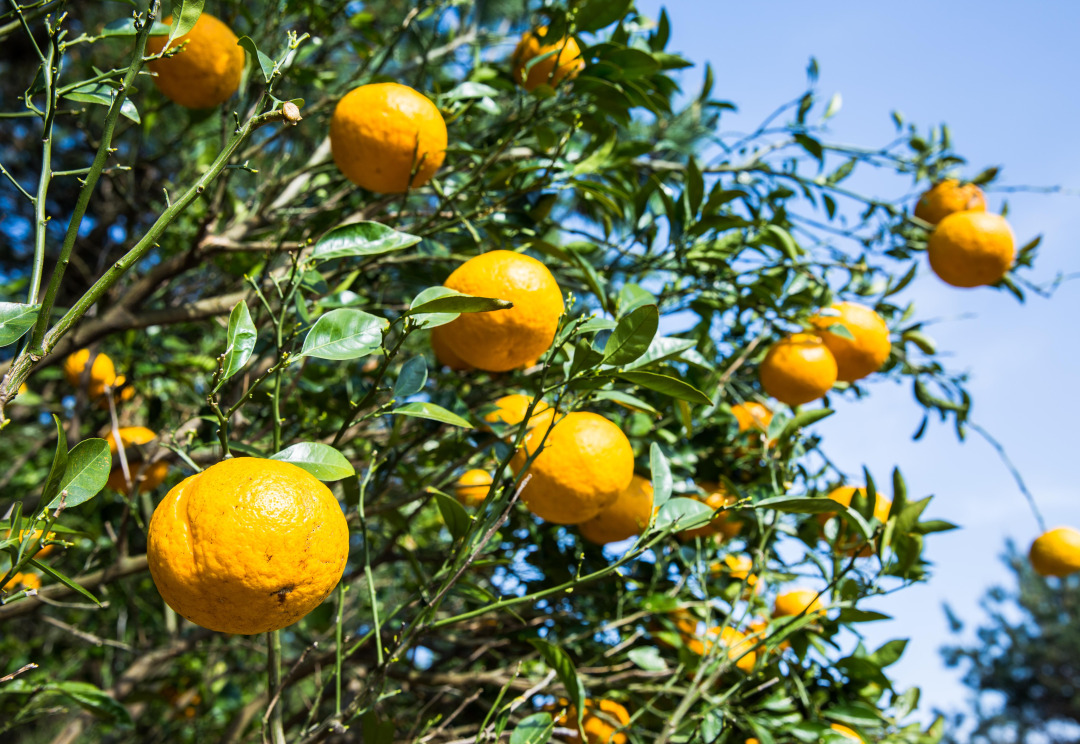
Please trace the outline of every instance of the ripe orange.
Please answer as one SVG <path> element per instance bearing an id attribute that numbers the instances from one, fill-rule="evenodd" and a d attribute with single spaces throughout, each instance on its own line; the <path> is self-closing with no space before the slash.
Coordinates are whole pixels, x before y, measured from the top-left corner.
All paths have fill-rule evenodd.
<path id="1" fill-rule="evenodd" d="M 542 26 L 524 34 L 519 42 L 511 59 L 513 67 L 512 78 L 529 92 L 543 84 L 555 86 L 564 79 L 573 79 L 585 65 L 579 46 L 573 38 L 563 38 L 551 44 L 543 44 L 547 34 L 547 26 Z M 548 57 L 535 63 L 525 72 L 529 62 L 537 57 L 550 53 Z"/>
<path id="2" fill-rule="evenodd" d="M 513 302 L 512 308 L 487 312 L 462 314 L 452 322 L 444 326 L 442 337 L 455 355 L 475 368 L 495 372 L 509 371 L 531 361 L 547 351 L 553 340 L 564 308 L 562 293 L 556 281 L 544 264 L 528 256 L 504 250 L 496 250 L 471 258 L 455 270 L 444 283 L 446 287 L 470 295 L 496 298 Z"/>
<path id="3" fill-rule="evenodd" d="M 473 369 L 470 365 L 459 358 L 450 348 L 444 337 L 444 326 L 437 326 L 431 330 L 430 338 L 430 342 L 438 363 L 452 370 L 459 371 L 467 371 Z"/>
<path id="4" fill-rule="evenodd" d="M 19 589 L 30 589 L 37 590 L 41 588 L 42 584 L 41 578 L 38 574 L 30 572 L 16 572 L 0 589 L 0 591 L 9 592 L 13 592 Z"/>
<path id="5" fill-rule="evenodd" d="M 824 602 L 816 590 L 793 590 L 778 596 L 773 609 L 773 617 L 779 617 L 796 616 L 804 613 L 808 615 L 824 612 L 826 608 Z"/>
<path id="6" fill-rule="evenodd" d="M 116 383 L 117 377 L 112 359 L 103 353 L 98 353 L 92 363 L 87 384 L 88 393 L 91 398 L 95 398 L 103 394 L 106 386 L 112 386 Z M 65 376 L 70 385 L 77 388 L 81 385 L 83 373 L 90 358 L 90 350 L 82 349 L 69 355 L 65 360 L 63 366 Z"/>
<path id="7" fill-rule="evenodd" d="M 635 474 L 632 478 L 630 485 L 619 493 L 614 502 L 600 511 L 595 517 L 578 525 L 578 529 L 583 537 L 593 543 L 600 545 L 617 542 L 642 533 L 648 525 L 653 511 L 653 487 L 648 479 Z"/>
<path id="8" fill-rule="evenodd" d="M 533 397 L 522 394 L 511 394 L 498 398 L 494 403 L 496 410 L 489 412 L 483 417 L 485 422 L 490 423 L 500 422 L 509 426 L 516 426 L 523 421 Z M 547 403 L 541 400 L 534 407 L 532 418 L 527 426 L 530 428 L 551 418 L 554 412 L 550 408 Z M 540 415 L 549 412 L 547 416 Z"/>
<path id="9" fill-rule="evenodd" d="M 410 87 L 396 83 L 377 83 L 360 86 L 344 96 L 337 105 L 331 120 L 330 135 L 332 154 L 339 169 L 353 183 L 372 192 L 387 194 L 403 193 L 409 189 L 422 187 L 430 180 L 444 161 L 448 139 L 445 122 L 439 110 L 430 99 Z"/>
<path id="10" fill-rule="evenodd" d="M 168 473 L 168 463 L 162 460 L 144 466 L 137 450 L 128 455 L 129 448 L 147 445 L 157 438 L 157 434 L 146 427 L 137 426 L 133 427 L 121 427 L 118 432 L 128 458 L 129 472 L 132 479 L 141 481 L 138 490 L 141 493 L 153 490 L 164 481 Z M 106 486 L 126 494 L 129 490 L 122 468 L 116 467 L 111 471 Z M 109 430 L 102 435 L 107 441 L 111 454 L 115 457 L 118 453 L 114 437 Z"/>
<path id="11" fill-rule="evenodd" d="M 1007 221 L 1001 215 L 987 212 L 966 211 L 952 214 L 942 220 L 934 230 L 928 241 L 928 254 L 931 268 L 938 277 L 951 286 L 966 288 L 991 285 L 1002 279 L 1011 267 L 1015 256 L 1015 238 Z"/>
<path id="12" fill-rule="evenodd" d="M 837 380 L 838 370 L 837 363 L 831 351 L 817 335 L 797 333 L 780 340 L 770 348 L 759 368 L 759 377 L 763 388 L 769 395 L 790 406 L 802 405 L 825 395 Z"/>
<path id="13" fill-rule="evenodd" d="M 1080 571 L 1080 531 L 1070 527 L 1058 527 L 1039 536 L 1033 543 L 1029 552 L 1029 559 L 1035 571 L 1042 576 L 1064 577 Z"/>
<path id="14" fill-rule="evenodd" d="M 169 50 L 180 49 L 174 56 L 150 61 L 146 64 L 155 75 L 154 82 L 163 95 L 179 105 L 192 109 L 203 109 L 219 105 L 229 99 L 239 87 L 245 64 L 245 50 L 237 44 L 238 38 L 228 26 L 213 15 L 204 12 L 200 15 L 193 28 L 186 34 L 173 40 Z M 168 36 L 149 36 L 146 47 L 147 54 L 158 54 L 164 49 Z M 162 22 L 172 24 L 172 16 L 167 16 Z"/>
<path id="15" fill-rule="evenodd" d="M 880 369 L 887 359 L 891 350 L 888 327 L 882 317 L 870 308 L 854 302 L 839 302 L 830 307 L 840 315 L 815 315 L 810 320 L 824 343 L 836 360 L 838 381 L 853 382 L 864 378 Z M 826 329 L 835 324 L 841 325 L 849 331 L 855 339 L 850 339 L 831 333 Z"/>
<path id="16" fill-rule="evenodd" d="M 529 481 L 521 493 L 521 499 L 533 514 L 545 520 L 559 524 L 579 524 L 592 518 L 617 499 L 618 495 L 630 485 L 633 476 L 634 462 L 633 450 L 625 434 L 613 423 L 598 414 L 586 412 L 572 412 L 559 419 L 550 427 L 534 427 L 528 433 L 521 448 L 514 455 L 510 465 L 518 475 L 525 466 L 527 457 L 537 451 L 542 440 L 545 445 L 528 468 Z"/>
<path id="17" fill-rule="evenodd" d="M 615 733 L 630 723 L 630 716 L 625 707 L 613 701 L 604 699 L 597 702 L 585 700 L 582 726 L 587 744 L 625 744 L 627 737 L 624 733 Z M 564 700 L 560 700 L 560 707 L 565 707 L 565 712 L 554 717 L 555 726 L 573 728 L 576 720 L 576 708 Z M 568 742 L 580 742 L 580 737 L 577 733 L 563 738 Z"/>
<path id="18" fill-rule="evenodd" d="M 936 226 L 948 215 L 962 211 L 986 211 L 986 201 L 983 192 L 977 185 L 969 183 L 961 185 L 956 179 L 947 179 L 939 182 L 922 194 L 914 210 L 914 216 Z"/>
<path id="19" fill-rule="evenodd" d="M 744 432 L 753 427 L 763 432 L 767 430 L 773 416 L 772 411 L 762 404 L 755 401 L 749 401 L 742 404 L 738 404 L 731 407 L 732 414 L 736 419 L 739 431 Z"/>
<path id="20" fill-rule="evenodd" d="M 833 723 L 830 728 L 844 735 L 849 738 L 859 742 L 863 744 L 863 740 L 855 731 L 848 727 L 841 724 Z"/>
<path id="21" fill-rule="evenodd" d="M 490 489 L 493 479 L 490 473 L 482 469 L 472 469 L 465 472 L 456 482 L 454 488 L 454 494 L 456 498 L 463 506 L 476 507 L 483 503 Z"/>
<path id="22" fill-rule="evenodd" d="M 736 581 L 745 581 L 748 588 L 754 588 L 758 582 L 758 577 L 752 573 L 753 567 L 753 560 L 746 555 L 727 554 L 722 561 L 710 563 L 710 571 L 713 575 L 720 576 L 725 575 Z"/>
<path id="23" fill-rule="evenodd" d="M 714 643 L 718 643 L 722 647 L 727 648 L 728 658 L 734 661 L 737 668 L 747 673 L 752 672 L 756 662 L 756 652 L 750 651 L 757 641 L 747 639 L 747 635 L 731 627 L 724 627 L 722 630 L 714 627 L 707 630 L 704 639 L 698 638 L 691 638 L 686 641 L 686 646 L 691 652 L 701 656 L 706 655 L 712 648 Z"/>
<path id="24" fill-rule="evenodd" d="M 244 457 L 225 460 L 177 484 L 157 506 L 148 529 L 147 558 L 152 579 L 169 607 L 192 622 L 212 630 L 237 634 L 256 634 L 286 627 L 313 610 L 331 592 L 343 573 L 349 549 L 349 529 L 337 500 L 326 486 L 297 465 L 274 460 Z"/>
<path id="25" fill-rule="evenodd" d="M 677 533 L 679 540 L 688 541 L 698 537 L 705 538 L 718 535 L 720 540 L 734 538 L 741 532 L 743 525 L 742 520 L 735 518 L 730 511 L 724 510 L 717 513 L 709 523 L 701 527 L 684 530 Z M 727 492 L 723 485 L 712 483 L 701 483 L 697 485 L 707 494 L 703 497 L 696 495 L 690 496 L 701 501 L 714 510 L 720 510 L 739 501 L 736 496 Z"/>
<path id="26" fill-rule="evenodd" d="M 847 531 L 842 529 L 838 534 L 836 544 L 837 549 L 852 556 L 857 550 L 860 557 L 868 557 L 874 554 L 873 546 L 868 544 L 864 545 L 861 536 L 845 534 Z M 828 498 L 849 507 L 856 493 L 866 498 L 865 489 L 848 486 L 842 486 L 835 489 L 828 494 Z M 873 513 L 874 518 L 884 523 L 888 518 L 893 502 L 880 492 L 876 492 Z M 820 524 L 824 525 L 831 519 L 838 516 L 834 513 L 823 513 L 818 515 L 818 520 Z"/>

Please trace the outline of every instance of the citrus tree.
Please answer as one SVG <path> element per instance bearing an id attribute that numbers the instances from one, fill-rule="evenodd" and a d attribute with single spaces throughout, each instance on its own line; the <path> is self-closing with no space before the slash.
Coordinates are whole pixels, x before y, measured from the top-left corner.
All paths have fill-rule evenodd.
<path id="1" fill-rule="evenodd" d="M 862 645 L 859 624 L 884 618 L 864 602 L 928 578 L 924 539 L 953 525 L 920 519 L 929 499 L 909 497 L 901 474 L 841 473 L 813 429 L 835 399 L 864 397 L 872 379 L 906 380 L 925 421 L 949 420 L 963 437 L 971 404 L 962 376 L 941 362 L 904 290 L 914 282 L 943 281 L 1023 294 L 1037 239 L 1020 248 L 984 190 L 996 171 L 968 172 L 943 125 L 925 131 L 895 116 L 895 140 L 869 148 L 831 143 L 827 127 L 841 100 L 819 98 L 813 61 L 807 90 L 746 134 L 729 131 L 711 73 L 668 49 L 672 18 L 644 18 L 630 0 L 351 2 L 67 4 L 64 0 L 11 0 L 0 16 L 3 241 L 0 412 L 6 457 L 3 474 L 0 736 L 36 741 L 489 741 L 690 742 L 938 741 L 942 726 L 912 723 L 919 690 L 895 688 L 887 673 L 906 644 Z M 894 174 L 896 200 L 868 197 L 854 185 L 868 169 Z"/>

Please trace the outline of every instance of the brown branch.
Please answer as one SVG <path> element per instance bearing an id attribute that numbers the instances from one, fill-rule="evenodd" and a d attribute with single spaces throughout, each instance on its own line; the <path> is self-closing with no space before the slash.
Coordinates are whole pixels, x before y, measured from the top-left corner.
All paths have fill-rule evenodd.
<path id="1" fill-rule="evenodd" d="M 145 554 L 122 559 L 112 566 L 75 579 L 75 583 L 89 590 L 121 578 L 147 570 L 147 560 Z M 0 606 L 0 622 L 34 612 L 44 603 L 27 599 L 16 603 Z M 40 589 L 37 594 L 44 598 L 57 600 L 77 593 L 63 584 L 56 584 Z"/>

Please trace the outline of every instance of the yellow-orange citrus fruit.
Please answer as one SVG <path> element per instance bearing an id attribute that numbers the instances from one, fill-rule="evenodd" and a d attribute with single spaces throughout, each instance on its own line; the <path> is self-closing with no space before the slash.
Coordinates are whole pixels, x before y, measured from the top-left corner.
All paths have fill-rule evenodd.
<path id="1" fill-rule="evenodd" d="M 488 412 L 483 418 L 486 423 L 500 423 L 510 426 L 515 426 L 521 423 L 525 418 L 528 408 L 532 401 L 532 397 L 524 394 L 511 394 L 498 398 L 494 403 L 496 410 Z M 539 400 L 533 410 L 532 416 L 527 426 L 531 428 L 551 418 L 553 413 L 547 403 Z M 541 415 L 550 411 L 547 417 Z"/>
<path id="2" fill-rule="evenodd" d="M 42 539 L 42 530 L 23 530 L 18 532 L 16 537 L 15 530 L 9 529 L 4 537 L 8 539 L 16 538 L 20 543 L 25 539 L 34 540 L 54 540 L 58 539 L 56 533 L 50 532 Z M 42 546 L 36 551 L 33 557 L 37 559 L 45 558 L 58 547 L 54 544 Z"/>
<path id="3" fill-rule="evenodd" d="M 169 50 L 180 49 L 174 56 L 153 60 L 146 64 L 154 74 L 153 81 L 163 95 L 179 105 L 192 109 L 201 109 L 216 106 L 228 100 L 238 89 L 245 66 L 245 51 L 238 44 L 238 38 L 228 26 L 216 17 L 204 12 L 200 15 L 193 28 L 184 35 L 173 40 Z M 168 35 L 148 37 L 146 48 L 147 54 L 157 55 L 164 49 Z M 166 24 L 172 24 L 172 16 L 163 19 Z"/>
<path id="4" fill-rule="evenodd" d="M 430 99 L 410 87 L 396 83 L 375 83 L 361 86 L 352 90 L 338 102 L 331 120 L 330 137 L 332 153 L 337 166 L 351 182 L 369 191 L 385 194 L 396 194 L 425 185 L 439 169 L 444 161 L 448 139 L 446 126 L 442 114 Z"/>
<path id="5" fill-rule="evenodd" d="M 846 530 L 842 529 L 837 538 L 837 548 L 852 556 L 857 550 L 860 557 L 867 557 L 873 554 L 873 547 L 869 545 L 862 545 L 863 541 L 860 535 L 848 535 Z M 835 489 L 828 494 L 828 498 L 845 506 L 850 506 L 854 497 L 858 494 L 865 498 L 867 495 L 865 489 L 851 486 L 842 486 Z M 876 492 L 873 513 L 873 517 L 883 523 L 887 521 L 893 502 L 880 492 Z M 822 513 L 817 517 L 820 524 L 824 525 L 832 518 L 838 515 L 834 513 Z"/>
<path id="6" fill-rule="evenodd" d="M 587 744 L 625 744 L 627 737 L 624 733 L 616 733 L 619 729 L 628 725 L 630 721 L 629 713 L 624 706 L 613 701 L 604 699 L 598 702 L 591 700 L 585 700 L 582 726 Z M 576 708 L 564 700 L 560 700 L 560 706 L 566 711 L 554 717 L 554 726 L 572 728 L 576 719 Z M 564 737 L 567 742 L 580 742 L 580 737 L 577 733 Z"/>
<path id="7" fill-rule="evenodd" d="M 741 670 L 748 673 L 752 671 L 756 662 L 756 653 L 751 650 L 757 641 L 747 639 L 745 634 L 731 627 L 724 627 L 722 630 L 718 628 L 711 628 L 706 631 L 704 638 L 691 638 L 686 640 L 686 647 L 692 652 L 702 657 L 710 651 L 714 643 L 718 642 L 720 646 L 727 649 L 728 658 L 735 661 L 735 666 Z"/>
<path id="8" fill-rule="evenodd" d="M 117 431 L 129 460 L 128 464 L 130 477 L 141 482 L 138 489 L 140 493 L 153 490 L 164 481 L 168 473 L 168 463 L 162 460 L 144 465 L 135 451 L 128 455 L 129 447 L 149 445 L 158 435 L 147 427 L 135 426 L 133 427 L 121 427 Z M 116 467 L 111 472 L 106 485 L 115 490 L 126 493 L 129 489 L 122 468 Z M 102 435 L 106 439 L 112 456 L 118 453 L 115 440 L 110 430 Z"/>
<path id="9" fill-rule="evenodd" d="M 679 539 L 686 541 L 699 537 L 705 538 L 718 535 L 721 539 L 728 539 L 736 537 L 741 531 L 743 524 L 742 520 L 735 518 L 730 511 L 724 510 L 717 513 L 709 523 L 701 527 L 684 530 L 677 533 Z M 701 501 L 714 510 L 720 510 L 739 501 L 736 496 L 727 492 L 723 485 L 712 483 L 698 483 L 699 488 L 705 491 L 705 496 L 694 495 L 690 496 Z"/>
<path id="10" fill-rule="evenodd" d="M 224 460 L 180 482 L 158 505 L 150 522 L 147 540 L 147 562 L 155 585 L 168 605 L 185 618 L 211 630 L 236 634 L 255 634 L 287 627 L 314 609 L 331 592 L 343 573 L 349 549 L 349 530 L 341 508 L 328 487 L 297 465 L 280 461 L 247 457 Z"/>
<path id="11" fill-rule="evenodd" d="M 848 727 L 841 724 L 833 723 L 830 728 L 844 735 L 849 738 L 859 742 L 863 742 L 863 740 L 855 731 Z"/>
<path id="12" fill-rule="evenodd" d="M 653 511 L 653 487 L 648 479 L 635 474 L 629 486 L 620 492 L 613 503 L 601 510 L 595 517 L 578 525 L 578 529 L 583 537 L 593 543 L 600 545 L 617 542 L 642 533 L 648 525 Z"/>
<path id="13" fill-rule="evenodd" d="M 758 583 L 758 577 L 752 573 L 753 567 L 753 560 L 747 555 L 728 554 L 722 560 L 710 564 L 710 572 L 715 575 L 725 575 L 737 581 L 744 581 L 750 589 Z"/>
<path id="14" fill-rule="evenodd" d="M 936 275 L 949 285 L 964 288 L 992 285 L 1003 278 L 1011 267 L 1015 256 L 1015 237 L 1006 219 L 998 214 L 987 212 L 967 211 L 954 213 L 943 219 L 933 231 L 928 242 L 928 255 L 931 268 Z"/>
<path id="15" fill-rule="evenodd" d="M 570 36 L 549 44 L 544 43 L 547 33 L 547 26 L 541 26 L 535 30 L 527 31 L 520 40 L 511 59 L 514 81 L 530 92 L 544 83 L 555 86 L 564 79 L 573 79 L 585 66 L 578 43 Z M 528 62 L 540 56 L 550 54 L 545 58 L 537 62 L 530 67 Z"/>
<path id="16" fill-rule="evenodd" d="M 113 386 L 117 379 L 114 365 L 111 359 L 105 353 L 98 353 L 95 357 L 91 366 L 87 384 L 88 392 L 91 398 L 95 398 L 103 394 L 106 386 Z M 90 350 L 82 349 L 69 355 L 65 360 L 63 366 L 65 376 L 68 382 L 74 387 L 79 387 L 82 381 L 83 374 L 90 357 Z"/>
<path id="17" fill-rule="evenodd" d="M 975 184 L 962 184 L 954 179 L 946 179 L 936 184 L 921 195 L 914 211 L 914 216 L 936 226 L 947 215 L 962 211 L 986 211 L 986 201 L 982 190 Z"/>
<path id="18" fill-rule="evenodd" d="M 746 739 L 744 744 L 760 744 L 759 740 L 755 738 L 750 738 Z"/>
<path id="19" fill-rule="evenodd" d="M 431 346 L 438 363 L 452 370 L 459 371 L 467 371 L 473 369 L 470 365 L 458 357 L 449 346 L 444 337 L 444 326 L 439 326 L 431 329 L 430 340 Z"/>
<path id="20" fill-rule="evenodd" d="M 490 473 L 482 469 L 472 469 L 465 472 L 456 482 L 454 488 L 454 494 L 456 498 L 462 505 L 470 507 L 479 506 L 485 499 L 490 489 L 493 479 Z"/>
<path id="21" fill-rule="evenodd" d="M 887 359 L 891 350 L 888 327 L 883 319 L 872 308 L 853 302 L 840 302 L 832 305 L 831 309 L 839 315 L 815 315 L 811 321 L 825 345 L 833 355 L 837 366 L 837 378 L 842 381 L 853 382 L 866 377 L 880 369 Z M 828 329 L 835 323 L 847 329 L 854 338 L 850 339 L 831 333 Z"/>
<path id="22" fill-rule="evenodd" d="M 441 328 L 445 329 L 442 336 L 455 355 L 475 368 L 495 372 L 507 371 L 522 366 L 547 351 L 553 340 L 564 305 L 561 291 L 550 271 L 540 261 L 525 255 L 503 250 L 496 250 L 471 258 L 452 272 L 445 283 L 445 287 L 470 295 L 508 300 L 514 304 L 512 308 L 487 312 L 465 313 Z"/>
<path id="23" fill-rule="evenodd" d="M 12 592 L 18 589 L 28 589 L 39 590 L 42 584 L 40 576 L 31 572 L 16 572 L 0 590 L 7 592 Z"/>
<path id="24" fill-rule="evenodd" d="M 526 477 L 531 476 L 521 493 L 521 499 L 533 514 L 545 520 L 559 524 L 579 524 L 592 518 L 609 505 L 630 485 L 633 476 L 634 456 L 629 440 L 616 425 L 598 414 L 586 412 L 572 412 L 559 419 L 550 427 L 534 427 L 528 433 L 521 448 L 514 455 L 511 464 L 516 474 L 525 468 L 527 457 L 536 452 L 543 441 L 543 448 L 529 466 Z"/>
<path id="25" fill-rule="evenodd" d="M 755 401 L 749 401 L 742 404 L 738 404 L 731 407 L 732 414 L 736 419 L 739 431 L 744 432 L 754 427 L 763 432 L 767 430 L 773 416 L 772 411 L 762 404 Z"/>
<path id="26" fill-rule="evenodd" d="M 793 590 L 778 596 L 773 609 L 773 617 L 779 617 L 796 616 L 801 614 L 805 611 L 807 615 L 825 612 L 825 604 L 817 591 L 811 590 Z"/>
<path id="27" fill-rule="evenodd" d="M 829 391 L 838 378 L 837 363 L 830 350 L 818 336 L 813 334 L 797 333 L 780 340 L 771 347 L 759 368 L 759 378 L 766 393 L 789 406 L 801 405 L 821 397 Z"/>
<path id="28" fill-rule="evenodd" d="M 1035 571 L 1042 576 L 1064 577 L 1080 571 L 1080 531 L 1070 527 L 1057 527 L 1039 536 L 1033 543 L 1029 552 L 1029 559 Z"/>

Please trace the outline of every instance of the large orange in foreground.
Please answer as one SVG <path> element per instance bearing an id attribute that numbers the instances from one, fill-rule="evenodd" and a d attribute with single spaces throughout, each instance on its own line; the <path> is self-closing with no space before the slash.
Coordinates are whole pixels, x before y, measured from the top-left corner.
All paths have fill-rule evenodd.
<path id="1" fill-rule="evenodd" d="M 852 302 L 838 302 L 829 307 L 836 315 L 815 315 L 811 321 L 825 345 L 834 356 L 837 366 L 837 380 L 853 382 L 864 378 L 880 369 L 888 358 L 891 348 L 888 328 L 883 318 L 868 306 Z M 834 325 L 842 326 L 852 335 L 851 339 L 832 333 L 828 329 Z"/>
<path id="2" fill-rule="evenodd" d="M 532 428 L 510 463 L 517 474 L 525 467 L 528 456 L 537 451 L 543 441 L 543 448 L 528 467 L 527 476 L 529 480 L 522 490 L 521 498 L 532 513 L 547 521 L 559 524 L 579 524 L 591 519 L 616 500 L 619 494 L 629 486 L 633 477 L 634 459 L 633 450 L 625 434 L 613 423 L 598 414 L 586 412 L 572 412 L 559 419 L 552 425 L 539 425 Z"/>
<path id="3" fill-rule="evenodd" d="M 543 263 L 529 256 L 505 250 L 495 250 L 470 259 L 453 271 L 445 283 L 446 287 L 465 294 L 506 300 L 513 303 L 513 307 L 489 312 L 465 313 L 450 323 L 441 327 L 441 338 L 456 356 L 474 368 L 495 372 L 509 371 L 536 359 L 548 349 L 553 341 L 564 306 L 561 290 L 552 274 Z"/>
<path id="4" fill-rule="evenodd" d="M 949 285 L 962 288 L 968 288 L 995 284 L 1003 278 L 1011 267 L 1015 256 L 1015 237 L 1007 221 L 999 214 L 976 211 L 965 211 L 949 215 L 940 222 L 931 235 L 928 242 L 928 255 L 931 268 L 936 275 Z"/>
<path id="5" fill-rule="evenodd" d="M 971 183 L 963 184 L 954 179 L 947 179 L 938 183 L 922 194 L 914 210 L 914 216 L 936 226 L 948 215 L 962 211 L 985 211 L 986 207 L 985 195 L 977 185 Z"/>
<path id="6" fill-rule="evenodd" d="M 448 140 L 446 125 L 441 113 L 430 99 L 410 87 L 396 83 L 375 83 L 355 88 L 340 100 L 331 119 L 330 136 L 332 155 L 339 169 L 350 181 L 372 192 L 387 194 L 403 193 L 410 188 L 419 188 L 428 182 L 443 163 Z"/>
<path id="7" fill-rule="evenodd" d="M 294 623 L 318 606 L 337 584 L 343 572 L 348 554 L 349 530 L 339 504 L 328 488 L 313 476 L 291 463 L 255 458 L 236 458 L 223 461 L 186 479 L 173 488 L 155 510 L 148 531 L 147 559 L 154 583 L 169 606 L 186 619 L 212 630 L 236 634 L 255 634 L 279 629 Z"/>
<path id="8" fill-rule="evenodd" d="M 219 105 L 229 99 L 239 87 L 245 65 L 245 50 L 237 44 L 238 38 L 228 25 L 208 13 L 202 13 L 191 30 L 186 34 L 173 40 L 170 49 L 180 49 L 175 55 L 148 62 L 147 66 L 155 74 L 153 81 L 163 95 L 179 105 L 193 109 L 203 109 Z M 146 49 L 148 55 L 158 54 L 163 50 L 168 36 L 149 36 Z M 163 22 L 170 25 L 173 17 L 167 16 Z"/>

